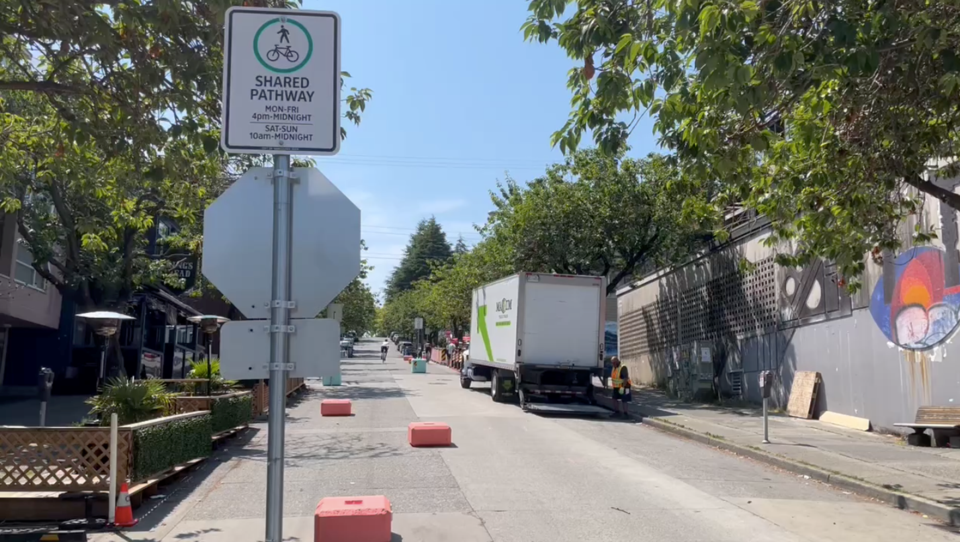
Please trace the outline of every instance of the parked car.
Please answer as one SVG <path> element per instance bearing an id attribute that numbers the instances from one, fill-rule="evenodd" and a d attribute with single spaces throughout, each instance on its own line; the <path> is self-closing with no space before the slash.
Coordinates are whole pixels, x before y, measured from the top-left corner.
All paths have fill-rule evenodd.
<path id="1" fill-rule="evenodd" d="M 341 352 L 345 353 L 347 358 L 352 358 L 354 355 L 354 341 L 350 338 L 345 337 L 340 340 L 340 348 Z"/>

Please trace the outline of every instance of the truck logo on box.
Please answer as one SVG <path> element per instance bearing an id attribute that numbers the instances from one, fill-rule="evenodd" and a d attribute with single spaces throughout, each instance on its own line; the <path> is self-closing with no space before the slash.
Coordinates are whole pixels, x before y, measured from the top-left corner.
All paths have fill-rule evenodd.
<path id="1" fill-rule="evenodd" d="M 496 311 L 499 312 L 504 313 L 512 309 L 512 304 L 513 300 L 504 298 L 500 301 L 496 302 Z"/>

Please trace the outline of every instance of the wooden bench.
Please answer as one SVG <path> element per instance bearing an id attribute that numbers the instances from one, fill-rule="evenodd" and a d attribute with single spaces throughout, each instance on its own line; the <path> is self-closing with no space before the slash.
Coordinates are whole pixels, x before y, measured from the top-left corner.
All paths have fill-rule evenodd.
<path id="1" fill-rule="evenodd" d="M 895 426 L 913 429 L 914 433 L 908 436 L 908 444 L 920 446 L 931 446 L 930 437 L 925 434 L 926 430 L 931 430 L 933 437 L 933 445 L 938 447 L 947 445 L 950 437 L 960 435 L 960 407 L 940 407 L 928 406 L 918 408 L 915 423 L 896 423 Z"/>

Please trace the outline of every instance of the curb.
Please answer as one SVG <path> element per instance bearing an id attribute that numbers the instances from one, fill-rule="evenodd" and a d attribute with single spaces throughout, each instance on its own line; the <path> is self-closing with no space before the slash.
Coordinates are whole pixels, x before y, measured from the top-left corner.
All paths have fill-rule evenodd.
<path id="1" fill-rule="evenodd" d="M 88 540 L 86 531 L 58 531 L 60 530 L 49 531 L 38 529 L 31 530 L 27 529 L 22 532 L 0 533 L 0 542 L 45 542 L 49 541 L 72 542 L 85 542 Z"/>
<path id="2" fill-rule="evenodd" d="M 854 492 L 860 495 L 875 499 L 900 509 L 918 512 L 953 526 L 960 526 L 960 508 L 955 508 L 923 497 L 899 492 L 789 459 L 755 448 L 732 443 L 725 440 L 712 437 L 676 424 L 638 413 L 641 417 L 641 422 L 656 429 L 769 464 L 787 471 L 808 476 L 812 479 Z"/>

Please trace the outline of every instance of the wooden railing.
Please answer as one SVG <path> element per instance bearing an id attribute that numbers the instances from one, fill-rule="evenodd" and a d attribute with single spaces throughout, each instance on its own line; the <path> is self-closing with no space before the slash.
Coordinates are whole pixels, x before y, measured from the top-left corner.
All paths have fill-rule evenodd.
<path id="1" fill-rule="evenodd" d="M 0 491 L 96 491 L 109 489 L 110 460 L 109 455 L 110 428 L 62 427 L 0 427 Z M 118 432 L 118 480 L 127 480 L 132 449 L 132 433 L 128 430 Z"/>
<path id="2" fill-rule="evenodd" d="M 173 398 L 174 408 L 174 412 L 178 414 L 208 410 L 212 410 L 212 403 L 217 400 L 226 399 L 248 395 L 252 393 L 251 391 L 237 391 L 232 393 L 210 396 L 177 396 Z"/>
<path id="3" fill-rule="evenodd" d="M 109 455 L 110 427 L 26 427 L 0 426 L 0 491 L 45 491 L 56 492 L 109 491 L 110 460 Z M 178 397 L 175 401 L 179 415 L 118 427 L 118 481 L 126 481 L 132 477 L 134 457 L 134 431 L 161 424 L 167 424 L 199 415 L 208 416 L 210 400 L 252 393 L 246 392 L 211 397 Z M 260 414 L 268 409 L 268 385 L 261 381 L 252 390 L 254 415 Z M 304 386 L 303 378 L 291 378 L 286 381 L 287 396 L 293 394 Z"/>
<path id="4" fill-rule="evenodd" d="M 269 384 L 262 380 L 253 387 L 253 404 L 254 416 L 258 416 L 268 411 L 269 407 Z M 304 387 L 304 378 L 288 378 L 286 382 L 286 395 L 289 396 Z"/>

